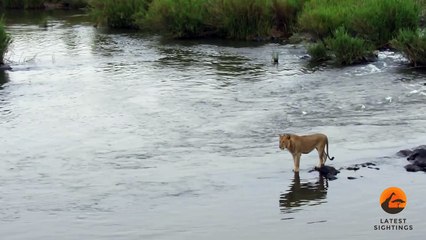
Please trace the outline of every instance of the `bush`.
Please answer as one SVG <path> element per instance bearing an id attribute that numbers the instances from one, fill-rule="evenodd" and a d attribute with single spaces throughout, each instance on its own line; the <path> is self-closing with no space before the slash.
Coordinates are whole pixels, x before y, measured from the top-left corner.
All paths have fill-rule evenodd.
<path id="1" fill-rule="evenodd" d="M 291 31 L 297 20 L 297 16 L 303 7 L 304 0 L 190 0 L 104 0 L 92 0 L 90 4 L 92 8 L 92 15 L 94 15 L 98 22 L 106 23 L 109 27 L 118 28 L 127 28 L 132 27 L 145 28 L 157 31 L 161 30 L 174 37 L 180 38 L 193 37 L 216 36 L 237 39 L 242 39 L 265 38 L 270 36 L 273 31 L 279 35 L 288 35 Z"/>
<path id="2" fill-rule="evenodd" d="M 251 0 L 247 1 L 243 0 L 213 0 L 209 6 L 211 24 L 217 28 L 221 34 L 229 38 L 238 39 L 252 39 L 254 38 L 268 36 L 272 27 L 271 1 L 263 0 Z"/>
<path id="3" fill-rule="evenodd" d="M 327 49 L 324 43 L 322 42 L 317 42 L 319 43 L 311 44 L 308 48 L 308 53 L 311 57 L 311 62 L 318 62 L 325 61 L 329 59 L 330 59 Z"/>
<path id="4" fill-rule="evenodd" d="M 335 30 L 333 37 L 326 38 L 326 44 L 335 57 L 335 60 L 338 65 L 349 65 L 362 62 L 366 59 L 367 56 L 371 55 L 373 50 L 373 46 L 364 40 L 350 35 L 348 33 L 344 27 L 340 27 Z"/>
<path id="5" fill-rule="evenodd" d="M 418 25 L 420 9 L 418 3 L 414 0 L 312 0 L 305 3 L 305 8 L 299 19 L 301 29 L 314 34 L 321 39 L 331 35 L 336 28 L 343 25 L 352 34 L 372 42 L 378 47 L 383 47 L 397 34 L 399 30 L 404 28 L 411 29 L 416 29 Z"/>
<path id="6" fill-rule="evenodd" d="M 171 36 L 179 38 L 188 37 L 198 37 L 206 34 L 209 28 L 206 24 L 207 9 L 205 1 L 195 0 L 153 0 L 146 15 L 141 17 L 143 18 L 138 20 L 140 26 L 152 29 L 165 31 Z"/>
<path id="7" fill-rule="evenodd" d="M 136 19 L 145 14 L 146 11 L 151 0 L 93 0 L 89 2 L 91 9 L 91 13 L 94 18 L 98 24 L 105 24 L 109 27 L 114 28 L 137 28 Z"/>
<path id="8" fill-rule="evenodd" d="M 274 28 L 279 31 L 289 36 L 293 32 L 295 24 L 296 26 L 298 16 L 302 10 L 305 2 L 305 0 L 272 0 L 272 16 Z"/>
<path id="9" fill-rule="evenodd" d="M 12 41 L 12 40 L 9 34 L 6 32 L 4 23 L 3 19 L 0 19 L 0 65 L 3 65 L 4 63 L 4 57 Z"/>
<path id="10" fill-rule="evenodd" d="M 410 63 L 414 66 L 426 66 L 426 34 L 423 32 L 408 30 L 405 29 L 400 31 L 397 37 L 391 41 L 391 45 L 395 48 L 400 51 L 409 59 Z"/>

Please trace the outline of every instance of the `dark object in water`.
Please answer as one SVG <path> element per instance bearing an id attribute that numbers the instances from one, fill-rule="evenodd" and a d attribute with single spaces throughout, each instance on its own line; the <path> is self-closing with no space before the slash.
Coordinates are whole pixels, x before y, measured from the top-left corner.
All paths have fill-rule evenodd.
<path id="1" fill-rule="evenodd" d="M 405 169 L 410 172 L 425 171 L 426 173 L 426 145 L 422 145 L 417 147 L 412 150 L 408 149 L 399 151 L 397 154 L 399 156 L 407 157 L 407 160 L 411 163 L 407 165 L 406 164 Z"/>
<path id="2" fill-rule="evenodd" d="M 5 64 L 1 65 L 3 64 L 0 64 L 0 70 L 12 70 L 12 69 L 9 65 Z"/>
<path id="3" fill-rule="evenodd" d="M 351 170 L 356 171 L 360 169 L 360 167 L 356 166 L 351 166 L 346 168 L 347 170 Z"/>
<path id="4" fill-rule="evenodd" d="M 321 168 L 315 167 L 315 170 L 320 172 L 321 175 L 325 177 L 325 178 L 329 180 L 333 180 L 337 179 L 336 175 L 341 172 L 335 168 L 331 166 L 327 166 L 323 165 L 325 166 L 319 167 Z"/>
<path id="5" fill-rule="evenodd" d="M 371 162 L 364 162 L 366 163 L 357 164 L 344 168 L 347 170 L 351 170 L 356 171 L 360 169 L 361 167 L 363 168 L 367 167 L 367 168 L 379 170 L 380 169 L 376 167 L 372 167 L 377 165 L 376 164 Z"/>
<path id="6" fill-rule="evenodd" d="M 358 179 L 356 177 L 347 177 L 347 179 L 351 180 Z"/>

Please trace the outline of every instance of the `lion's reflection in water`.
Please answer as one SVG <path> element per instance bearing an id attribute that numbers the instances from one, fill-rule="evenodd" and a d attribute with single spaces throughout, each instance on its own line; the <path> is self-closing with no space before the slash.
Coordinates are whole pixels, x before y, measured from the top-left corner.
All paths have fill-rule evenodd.
<path id="1" fill-rule="evenodd" d="M 319 174 L 318 181 L 314 182 L 301 182 L 300 178 L 299 173 L 295 173 L 294 178 L 289 190 L 287 192 L 280 195 L 279 203 L 281 211 L 284 213 L 289 213 L 301 210 L 301 207 L 308 205 L 308 206 L 317 205 L 324 203 L 326 198 L 328 185 L 327 179 L 326 179 Z"/>

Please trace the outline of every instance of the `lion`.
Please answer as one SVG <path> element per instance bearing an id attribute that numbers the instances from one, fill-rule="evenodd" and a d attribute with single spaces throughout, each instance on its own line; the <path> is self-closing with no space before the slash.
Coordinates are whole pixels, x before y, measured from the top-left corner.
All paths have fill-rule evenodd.
<path id="1" fill-rule="evenodd" d="M 306 154 L 310 153 L 314 149 L 318 150 L 319 157 L 319 163 L 318 167 L 323 167 L 327 159 L 333 160 L 335 158 L 329 156 L 328 145 L 328 140 L 327 136 L 323 134 L 318 133 L 316 134 L 300 136 L 293 134 L 279 134 L 279 148 L 282 150 L 288 149 L 291 154 L 292 154 L 294 162 L 294 172 L 299 172 L 300 158 L 302 154 Z"/>

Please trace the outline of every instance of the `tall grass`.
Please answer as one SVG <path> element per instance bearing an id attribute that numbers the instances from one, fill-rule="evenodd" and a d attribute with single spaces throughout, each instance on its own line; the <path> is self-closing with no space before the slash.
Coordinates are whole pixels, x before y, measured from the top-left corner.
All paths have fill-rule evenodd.
<path id="1" fill-rule="evenodd" d="M 2 18 L 0 18 L 0 65 L 3 65 L 4 63 L 4 57 L 12 41 L 11 37 L 10 36 L 6 31 L 4 22 Z"/>
<path id="2" fill-rule="evenodd" d="M 364 40 L 360 38 L 351 36 L 344 27 L 338 27 L 335 31 L 332 37 L 328 37 L 325 41 L 327 46 L 328 46 L 335 57 L 335 62 L 339 65 L 351 65 L 351 64 L 363 62 L 366 57 L 371 54 L 374 48 L 371 44 Z"/>
<path id="3" fill-rule="evenodd" d="M 104 24 L 112 28 L 137 28 L 138 26 L 135 20 L 144 15 L 151 1 L 152 0 L 91 0 L 89 2 L 91 9 L 91 13 L 95 20 L 99 24 Z"/>
<path id="4" fill-rule="evenodd" d="M 246 39 L 266 36 L 268 35 L 272 25 L 272 20 L 270 12 L 271 2 L 263 0 L 250 0 L 246 1 L 242 0 L 218 0 L 210 2 L 209 9 L 211 18 L 211 22 L 219 31 L 223 36 L 235 39 Z"/>
<path id="5" fill-rule="evenodd" d="M 154 0 L 151 4 L 145 18 L 139 19 L 139 25 L 142 27 L 150 28 L 151 30 L 162 31 L 166 32 L 167 34 L 177 38 L 192 37 L 199 37 L 208 34 L 210 28 L 207 24 L 206 17 L 207 19 L 207 1 L 195 0 Z"/>
<path id="6" fill-rule="evenodd" d="M 391 41 L 392 46 L 400 51 L 409 59 L 410 63 L 414 66 L 426 66 L 426 33 L 424 32 L 408 30 L 405 29 L 400 31 L 396 38 Z"/>
<path id="7" fill-rule="evenodd" d="M 141 21 L 143 27 L 153 28 L 162 30 L 177 38 L 186 37 L 194 37 L 215 36 L 236 39 L 253 39 L 269 37 L 272 30 L 288 34 L 297 20 L 297 15 L 303 7 L 303 0 L 225 0 L 153 0 L 145 19 Z"/>
<path id="8" fill-rule="evenodd" d="M 340 26 L 344 26 L 348 31 L 373 43 L 378 47 L 382 47 L 388 44 L 391 39 L 397 35 L 400 29 L 416 29 L 419 21 L 420 6 L 418 5 L 416 0 L 312 0 L 305 3 L 305 8 L 299 19 L 301 29 L 311 33 L 322 39 L 333 34 L 333 31 Z"/>

